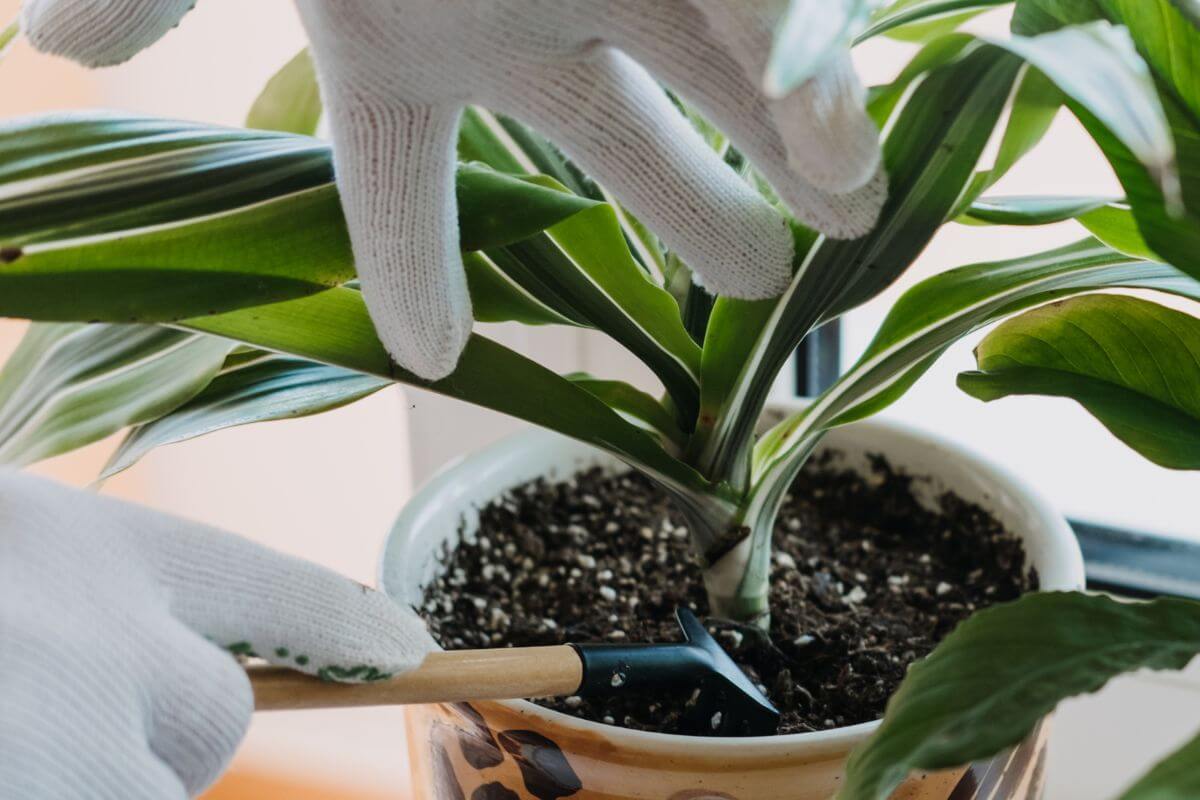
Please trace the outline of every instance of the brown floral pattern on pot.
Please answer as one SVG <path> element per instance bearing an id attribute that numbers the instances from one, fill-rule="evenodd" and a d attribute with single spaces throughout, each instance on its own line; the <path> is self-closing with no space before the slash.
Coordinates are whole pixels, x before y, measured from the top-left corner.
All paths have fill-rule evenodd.
<path id="1" fill-rule="evenodd" d="M 504 759 L 504 755 L 493 734 L 480 714 L 468 702 L 450 704 L 466 724 L 457 728 L 459 746 L 465 759 L 470 766 L 476 769 L 483 769 L 499 765 Z"/>
<path id="2" fill-rule="evenodd" d="M 414 796 L 423 800 L 733 800 L 829 800 L 836 794 L 852 740 L 841 746 L 819 746 L 806 754 L 801 747 L 783 756 L 773 742 L 794 737 L 766 737 L 756 746 L 699 750 L 685 742 L 674 745 L 662 741 L 646 750 L 619 729 L 596 732 L 493 702 L 411 707 L 406 711 L 414 772 Z M 1019 746 L 993 758 L 956 769 L 914 775 L 892 794 L 892 800 L 1040 800 L 1048 726 L 1044 724 Z"/>
<path id="3" fill-rule="evenodd" d="M 531 730 L 511 730 L 499 733 L 499 741 L 506 751 L 512 755 L 519 767 L 527 789 L 539 800 L 555 800 L 575 794 L 583 787 L 578 776 L 571 767 L 558 744 L 543 735 Z"/>
<path id="4" fill-rule="evenodd" d="M 512 729 L 495 732 L 475 707 L 464 702 L 438 706 L 446 715 L 448 720 L 434 720 L 430 727 L 431 778 L 436 800 L 467 800 L 466 791 L 476 780 L 462 781 L 456 772 L 449 746 L 454 741 L 469 770 L 488 780 L 471 790 L 470 800 L 521 800 L 522 796 L 509 786 L 520 784 L 535 800 L 559 800 L 577 793 L 583 785 L 559 746 L 550 738 L 531 730 Z M 506 755 L 516 767 L 516 775 L 498 775 L 496 768 L 507 765 Z"/>

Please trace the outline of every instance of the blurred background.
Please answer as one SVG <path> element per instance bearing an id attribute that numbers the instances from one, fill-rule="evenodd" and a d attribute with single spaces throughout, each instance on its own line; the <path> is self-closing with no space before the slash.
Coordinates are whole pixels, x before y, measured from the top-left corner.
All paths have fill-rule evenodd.
<path id="1" fill-rule="evenodd" d="M 240 428 L 158 450 L 104 486 L 102 491 L 224 527 L 373 584 L 376 556 L 393 517 L 418 484 L 442 463 L 517 429 L 517 422 L 416 391 L 394 388 L 320 417 Z M 954 375 L 972 366 L 973 339 L 958 344 L 887 414 L 958 440 L 1013 468 L 1075 518 L 1200 540 L 1193 509 L 1200 478 L 1155 467 L 1117 443 L 1100 425 L 1065 401 L 1018 397 L 988 407 L 956 391 Z M 0 66 L 0 117 L 98 106 L 237 126 L 268 77 L 306 43 L 290 0 L 205 0 L 164 40 L 125 65 L 93 72 L 37 53 L 19 40 Z M 227 778 L 209 793 L 209 798 L 401 798 L 409 796 L 403 718 L 398 708 L 259 715 Z M 1200 680 L 1194 675 L 1136 676 L 1117 681 L 1097 697 L 1069 702 L 1057 717 L 1047 796 L 1051 800 L 1090 800 L 1112 794 L 1151 761 L 1191 736 L 1195 716 L 1178 710 L 1200 708 Z M 921 278 L 963 263 L 1012 257 L 1082 237 L 1074 222 L 1038 229 L 947 227 L 899 284 L 848 317 L 843 326 L 843 358 L 849 362 L 861 351 L 898 293 Z M 1074 119 L 1061 114 L 1043 143 L 992 190 L 992 194 L 1122 194 L 1110 169 Z M 582 370 L 653 385 L 642 368 L 594 337 L 575 331 L 534 331 L 488 326 L 488 333 L 562 371 Z M 92 481 L 116 439 L 37 465 L 37 471 L 80 486 Z M 887 81 L 911 55 L 911 46 L 877 39 L 855 53 L 866 83 Z M 23 322 L 0 319 L 0 356 L 6 356 L 22 334 Z M 970 27 L 1004 35 L 1008 22 L 1003 12 L 978 17 Z M 0 27 L 17 14 L 19 0 L 0 0 Z M 777 390 L 786 394 L 793 382 L 785 375 Z"/>

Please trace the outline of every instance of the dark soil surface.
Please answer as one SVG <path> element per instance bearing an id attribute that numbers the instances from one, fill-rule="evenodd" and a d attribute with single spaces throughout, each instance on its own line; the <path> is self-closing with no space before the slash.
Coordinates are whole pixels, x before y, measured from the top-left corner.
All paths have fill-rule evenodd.
<path id="1" fill-rule="evenodd" d="M 713 618 L 706 623 L 721 644 L 784 714 L 780 733 L 825 729 L 877 719 L 911 663 L 927 654 L 944 635 L 977 608 L 1018 597 L 1036 578 L 1025 576 L 1022 546 L 986 511 L 949 493 L 941 497 L 939 511 L 930 511 L 913 497 L 913 479 L 876 458 L 869 476 L 834 468 L 829 459 L 817 459 L 797 478 L 777 523 L 771 595 L 772 618 L 769 641 L 755 630 Z M 561 482 L 536 481 L 483 509 L 479 531 L 446 556 L 443 575 L 428 588 L 422 610 L 435 637 L 448 649 L 558 644 L 568 642 L 679 641 L 674 609 L 685 604 L 703 617 L 708 612 L 699 569 L 689 551 L 685 524 L 662 493 L 636 473 L 607 474 L 597 468 Z M 625 695 L 609 698 L 553 698 L 536 702 L 575 716 L 638 729 L 678 733 L 687 697 Z"/>

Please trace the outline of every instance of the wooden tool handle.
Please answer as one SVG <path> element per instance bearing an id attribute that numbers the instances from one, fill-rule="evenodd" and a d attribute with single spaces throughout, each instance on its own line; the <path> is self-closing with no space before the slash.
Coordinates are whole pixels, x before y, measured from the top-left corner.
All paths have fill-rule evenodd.
<path id="1" fill-rule="evenodd" d="M 438 652 L 429 654 L 418 668 L 391 679 L 363 684 L 341 684 L 328 682 L 290 669 L 266 666 L 247 667 L 254 693 L 256 710 L 314 709 L 357 706 L 390 705 L 572 695 L 582 683 L 582 664 L 576 651 L 568 645 L 555 646 Z"/>

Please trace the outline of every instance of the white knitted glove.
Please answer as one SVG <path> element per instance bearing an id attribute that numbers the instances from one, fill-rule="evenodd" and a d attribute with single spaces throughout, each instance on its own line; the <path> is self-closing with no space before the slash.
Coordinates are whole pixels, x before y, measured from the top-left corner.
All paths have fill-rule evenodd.
<path id="1" fill-rule="evenodd" d="M 0 799 L 5 800 L 169 800 L 197 794 L 222 772 L 243 735 L 253 706 L 248 677 L 227 650 L 255 653 L 275 663 L 344 680 L 368 679 L 414 667 L 434 646 L 417 617 L 377 592 L 327 570 L 202 525 L 18 473 L 0 471 Z"/>
<path id="2" fill-rule="evenodd" d="M 839 239 L 864 234 L 873 224 L 886 194 L 875 127 L 863 110 L 863 90 L 845 54 L 834 57 L 816 76 L 785 99 L 767 102 L 759 89 L 774 30 L 786 0 L 296 0 L 311 43 L 331 123 L 339 185 L 366 302 L 382 341 L 399 364 L 430 380 L 450 373 L 472 327 L 470 301 L 458 246 L 454 175 L 456 129 L 463 106 L 474 102 L 512 115 L 536 127 L 616 195 L 690 265 L 711 292 L 756 299 L 780 293 L 790 279 L 793 242 L 781 216 L 721 162 L 680 115 L 646 69 L 689 100 L 729 134 L 799 219 Z M 194 0 L 25 0 L 22 26 L 36 47 L 94 65 L 117 64 L 160 37 L 192 6 Z M 823 13 L 815 0 L 808 14 Z"/>

